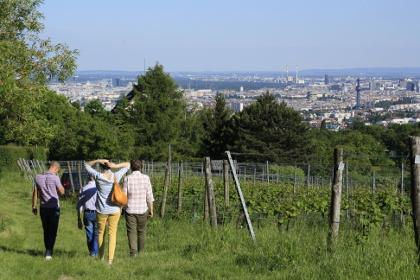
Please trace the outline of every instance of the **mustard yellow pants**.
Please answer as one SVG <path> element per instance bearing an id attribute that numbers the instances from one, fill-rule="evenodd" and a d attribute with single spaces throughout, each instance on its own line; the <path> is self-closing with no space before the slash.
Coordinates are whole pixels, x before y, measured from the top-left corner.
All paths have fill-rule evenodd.
<path id="1" fill-rule="evenodd" d="M 106 227 L 108 224 L 108 240 L 109 244 L 108 249 L 108 254 L 109 260 L 113 260 L 114 255 L 116 246 L 116 239 L 119 219 L 120 219 L 121 212 L 120 211 L 110 214 L 103 214 L 97 213 L 98 235 L 99 258 L 104 258 L 105 248 L 105 239 Z"/>

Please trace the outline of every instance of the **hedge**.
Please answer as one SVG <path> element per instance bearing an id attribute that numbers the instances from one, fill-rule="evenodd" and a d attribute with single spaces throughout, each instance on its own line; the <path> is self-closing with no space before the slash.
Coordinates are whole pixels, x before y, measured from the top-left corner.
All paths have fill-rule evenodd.
<path id="1" fill-rule="evenodd" d="M 13 146 L 10 145 L 6 146 L 0 146 L 0 171 L 19 171 L 19 166 L 16 161 L 21 158 L 28 160 L 37 159 L 35 160 L 46 161 L 47 159 L 47 155 L 48 149 L 41 147 L 35 147 Z"/>

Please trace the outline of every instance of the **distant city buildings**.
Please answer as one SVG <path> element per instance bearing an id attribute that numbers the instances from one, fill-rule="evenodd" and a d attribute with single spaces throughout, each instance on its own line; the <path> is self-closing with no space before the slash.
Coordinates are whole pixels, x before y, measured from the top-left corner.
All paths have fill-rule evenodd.
<path id="1" fill-rule="evenodd" d="M 381 77 L 336 77 L 332 78 L 330 74 L 325 74 L 312 77 L 299 77 L 297 65 L 295 75 L 289 76 L 287 65 L 285 77 L 281 75 L 231 74 L 177 74 L 174 79 L 188 80 L 188 88 L 182 89 L 190 109 L 199 110 L 205 107 L 215 107 L 215 95 L 219 92 L 224 94 L 227 104 L 235 111 L 241 111 L 260 96 L 268 91 L 275 96 L 277 102 L 286 102 L 289 107 L 301 112 L 303 117 L 311 127 L 318 127 L 324 119 L 328 129 L 335 130 L 343 129 L 355 118 L 364 119 L 373 112 L 377 114 L 383 112 L 383 108 L 374 108 L 374 104 L 381 101 L 394 101 L 410 99 L 410 103 L 394 105 L 389 108 L 390 111 L 404 110 L 409 111 L 420 111 L 419 80 L 414 78 L 405 78 L 385 79 Z M 117 101 L 132 91 L 135 78 L 127 79 L 113 78 L 79 82 L 76 75 L 75 80 L 64 84 L 49 84 L 50 89 L 69 98 L 70 102 L 79 101 L 83 107 L 92 100 L 99 100 L 107 111 L 115 107 Z M 417 117 L 412 120 L 388 120 L 376 125 L 391 125 L 395 123 L 408 123 L 417 122 Z M 194 85 L 199 81 L 211 84 L 208 89 L 194 89 Z M 258 89 L 247 89 L 246 86 L 251 84 Z M 257 84 L 264 84 L 264 87 L 258 88 Z M 224 84 L 226 88 L 219 86 Z M 233 84 L 237 88 L 231 88 Z"/>

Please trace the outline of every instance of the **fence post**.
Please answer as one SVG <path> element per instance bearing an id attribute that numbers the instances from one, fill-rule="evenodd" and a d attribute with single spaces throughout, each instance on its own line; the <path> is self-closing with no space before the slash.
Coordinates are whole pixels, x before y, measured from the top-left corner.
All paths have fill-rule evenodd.
<path id="1" fill-rule="evenodd" d="M 401 188 L 400 186 L 401 190 L 400 191 L 403 196 L 404 192 L 404 163 L 402 163 L 401 166 Z"/>
<path id="2" fill-rule="evenodd" d="M 310 187 L 310 164 L 308 164 L 307 179 L 307 188 L 309 191 Z"/>
<path id="3" fill-rule="evenodd" d="M 231 170 L 232 175 L 234 180 L 237 191 L 242 205 L 242 209 L 244 213 L 247 222 L 248 228 L 249 231 L 252 239 L 253 239 L 254 243 L 256 242 L 256 238 L 253 229 L 251 220 L 249 216 L 246 204 L 240 185 L 236 172 L 236 169 L 233 163 L 233 161 L 231 157 L 230 151 L 225 151 L 226 155 L 227 155 Z"/>
<path id="4" fill-rule="evenodd" d="M 334 179 L 332 187 L 331 202 L 331 210 L 329 218 L 330 220 L 329 244 L 329 248 L 332 249 L 336 242 L 338 235 L 339 230 L 340 214 L 341 205 L 342 187 L 342 175 L 344 167 L 343 158 L 343 148 L 334 148 Z"/>
<path id="5" fill-rule="evenodd" d="M 179 163 L 179 173 L 178 190 L 178 213 L 181 212 L 182 208 L 182 197 L 183 179 L 183 163 L 181 160 Z"/>
<path id="6" fill-rule="evenodd" d="M 162 196 L 161 208 L 161 212 L 160 214 L 161 218 L 163 218 L 165 214 L 166 201 L 169 183 L 170 175 L 171 162 L 171 158 L 170 147 L 168 157 L 166 168 L 164 186 Z"/>
<path id="7" fill-rule="evenodd" d="M 206 184 L 206 188 L 208 196 L 208 201 L 210 216 L 210 223 L 212 228 L 216 228 L 217 226 L 217 221 L 216 204 L 213 186 L 212 179 L 211 165 L 210 161 L 210 157 L 205 157 L 205 170 Z"/>
<path id="8" fill-rule="evenodd" d="M 420 234 L 420 137 L 409 136 L 410 146 L 410 154 L 411 176 L 411 197 L 413 216 L 412 214 L 414 225 L 415 242 L 417 247 L 418 253 L 420 253 L 420 242 L 419 238 Z M 419 260 L 420 264 L 420 258 Z"/>
<path id="9" fill-rule="evenodd" d="M 229 170 L 229 166 L 227 160 L 223 160 L 223 169 L 224 187 L 224 193 L 225 207 L 229 207 Z"/>
<path id="10" fill-rule="evenodd" d="M 71 195 L 74 195 L 74 184 L 71 170 L 70 163 L 71 162 L 67 162 L 67 167 L 69 176 L 70 182 L 72 193 Z"/>
<path id="11" fill-rule="evenodd" d="M 345 163 L 345 167 L 346 171 L 345 169 L 346 175 L 345 173 L 346 179 L 345 179 L 346 181 L 346 200 L 348 203 L 349 199 L 349 175 L 348 162 Z M 346 209 L 346 218 L 349 218 L 349 211 L 350 210 Z"/>
<path id="12" fill-rule="evenodd" d="M 376 172 L 377 171 L 373 170 L 373 174 L 372 185 L 372 195 L 376 194 L 375 193 L 376 185 Z"/>
<path id="13" fill-rule="evenodd" d="M 78 176 L 79 186 L 79 192 L 82 189 L 83 185 L 82 177 L 81 172 L 81 167 L 79 162 L 77 165 Z"/>

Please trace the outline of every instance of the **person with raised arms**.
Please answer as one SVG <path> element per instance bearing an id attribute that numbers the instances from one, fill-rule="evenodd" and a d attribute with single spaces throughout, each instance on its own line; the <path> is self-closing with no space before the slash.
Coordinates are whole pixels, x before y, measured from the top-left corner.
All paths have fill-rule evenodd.
<path id="1" fill-rule="evenodd" d="M 108 263 L 112 265 L 116 246 L 116 240 L 118 224 L 121 214 L 121 208 L 119 205 L 112 203 L 110 199 L 114 181 L 114 175 L 116 176 L 116 180 L 118 183 L 130 168 L 130 163 L 127 162 L 116 164 L 107 159 L 98 159 L 91 161 L 85 163 L 85 167 L 89 175 L 93 177 L 96 183 L 97 189 L 96 212 L 98 228 L 98 236 L 99 258 L 103 260 L 105 251 L 105 244 L 104 240 L 105 238 L 106 226 L 108 226 L 108 237 L 109 241 L 108 252 Z M 91 167 L 98 162 L 102 170 L 102 173 Z M 114 173 L 110 169 L 120 169 Z"/>

